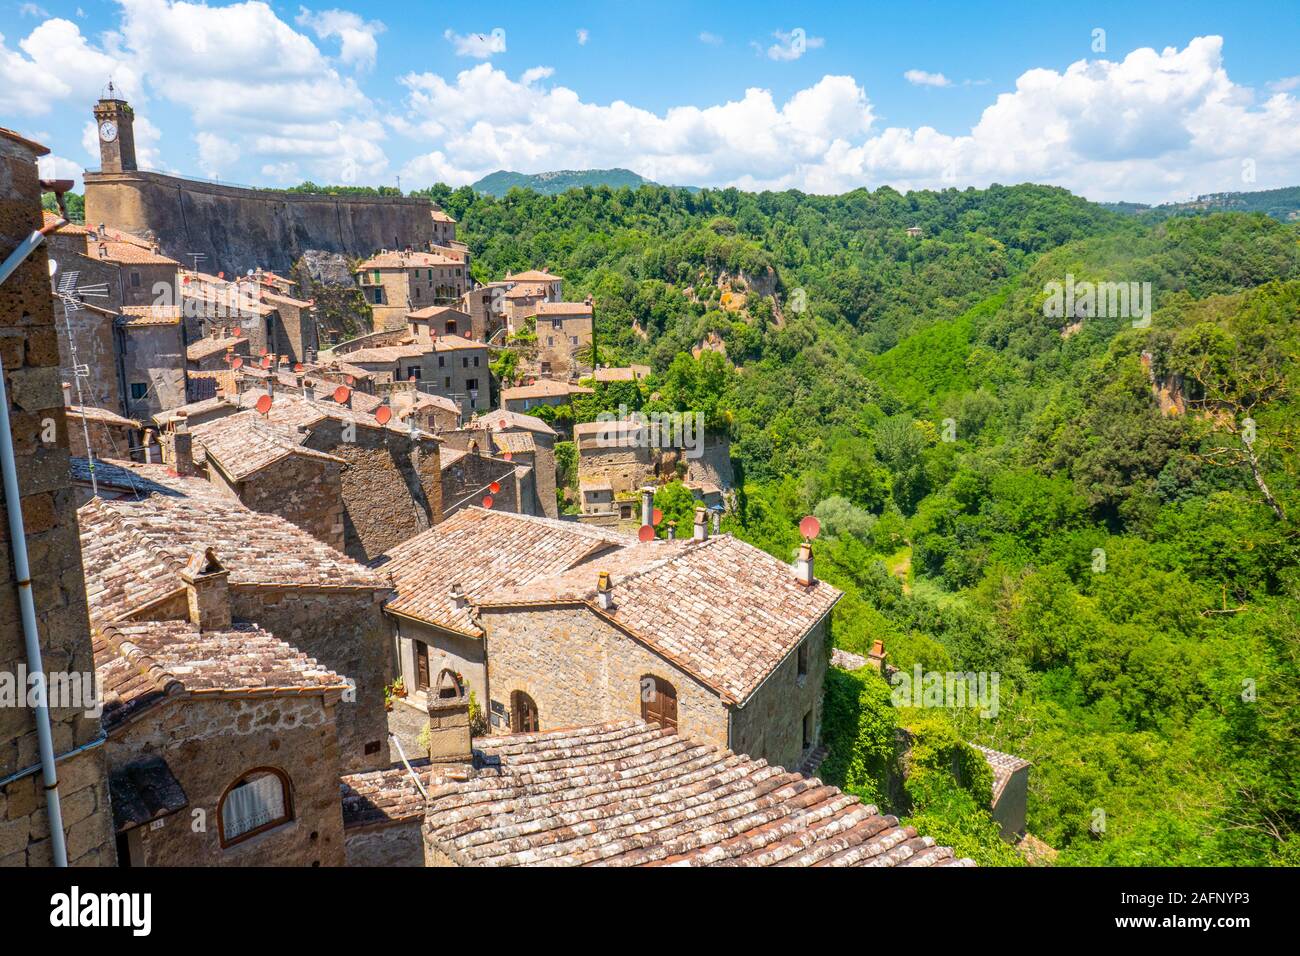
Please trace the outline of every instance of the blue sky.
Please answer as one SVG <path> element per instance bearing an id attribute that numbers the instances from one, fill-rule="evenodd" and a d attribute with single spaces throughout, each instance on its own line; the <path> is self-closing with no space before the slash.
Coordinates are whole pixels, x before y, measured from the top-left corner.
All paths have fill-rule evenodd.
<path id="1" fill-rule="evenodd" d="M 663 182 L 833 192 L 889 184 L 901 189 L 1028 181 L 1057 183 L 1096 199 L 1168 200 L 1203 192 L 1300 184 L 1300 10 L 1292 3 L 1049 4 L 1033 3 L 489 3 L 470 5 L 333 0 L 320 3 L 181 3 L 165 0 L 0 2 L 0 122 L 46 142 L 55 152 L 47 167 L 63 176 L 96 165 L 89 107 L 110 72 L 137 108 L 142 161 L 152 167 L 262 186 L 302 181 L 460 185 L 500 167 L 524 171 L 621 165 Z"/>

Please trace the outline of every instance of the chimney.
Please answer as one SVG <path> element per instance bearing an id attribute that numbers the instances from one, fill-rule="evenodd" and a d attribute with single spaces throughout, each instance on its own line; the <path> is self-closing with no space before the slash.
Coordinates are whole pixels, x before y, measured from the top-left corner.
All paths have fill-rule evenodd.
<path id="1" fill-rule="evenodd" d="M 66 408 L 72 405 L 72 384 L 63 381 L 62 386 L 63 403 Z"/>
<path id="2" fill-rule="evenodd" d="M 434 763 L 468 763 L 473 761 L 472 740 L 469 710 L 469 696 L 459 676 L 448 669 L 443 669 L 432 687 L 426 693 L 428 722 L 429 760 Z"/>
<path id="3" fill-rule="evenodd" d="M 195 473 L 192 445 L 192 438 L 186 418 L 182 415 L 176 419 L 164 436 L 163 448 L 164 460 L 172 474 L 179 477 L 193 477 Z"/>
<path id="4" fill-rule="evenodd" d="M 315 384 L 313 380 L 308 379 L 304 379 L 302 391 L 303 398 L 309 401 L 315 401 Z"/>
<path id="5" fill-rule="evenodd" d="M 712 532 L 715 536 L 720 534 L 721 510 L 714 510 L 712 513 Z"/>
<path id="6" fill-rule="evenodd" d="M 694 516 L 693 541 L 706 541 L 708 537 L 706 510 L 702 505 L 695 507 Z"/>
<path id="7" fill-rule="evenodd" d="M 875 640 L 870 651 L 867 656 L 869 665 L 878 671 L 883 671 L 886 654 L 885 655 L 884 645 L 882 640 Z"/>
<path id="8" fill-rule="evenodd" d="M 642 525 L 652 525 L 654 489 L 650 487 L 643 487 L 641 490 L 642 504 Z"/>
<path id="9" fill-rule="evenodd" d="M 667 540 L 671 541 L 676 539 L 676 526 L 677 522 L 673 520 L 668 521 Z"/>
<path id="10" fill-rule="evenodd" d="M 798 582 L 806 586 L 810 586 L 817 583 L 814 574 L 814 562 L 811 542 L 805 541 L 800 544 L 798 556 L 795 565 L 795 575 Z"/>
<path id="11" fill-rule="evenodd" d="M 609 610 L 612 606 L 612 587 L 609 572 L 605 571 L 600 571 L 598 575 L 597 596 L 598 603 L 602 610 Z"/>
<path id="12" fill-rule="evenodd" d="M 195 552 L 180 575 L 186 589 L 190 621 L 203 631 L 228 629 L 232 622 L 228 585 L 228 572 L 221 563 L 211 547 L 202 552 Z"/>
<path id="13" fill-rule="evenodd" d="M 457 609 L 463 609 L 467 603 L 467 597 L 462 587 L 458 582 L 452 585 L 449 596 L 453 606 Z"/>

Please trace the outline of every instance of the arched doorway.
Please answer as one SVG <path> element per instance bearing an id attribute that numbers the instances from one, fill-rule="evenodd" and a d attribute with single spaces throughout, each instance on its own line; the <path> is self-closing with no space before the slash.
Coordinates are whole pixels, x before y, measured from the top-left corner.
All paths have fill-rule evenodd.
<path id="1" fill-rule="evenodd" d="M 677 697 L 675 689 L 668 681 L 653 675 L 644 675 L 640 681 L 641 717 L 647 722 L 658 723 L 665 730 L 676 733 L 677 729 Z"/>
<path id="2" fill-rule="evenodd" d="M 536 732 L 540 730 L 538 710 L 536 704 L 528 694 L 522 691 L 514 691 L 511 695 L 511 730 L 515 733 L 523 733 Z"/>

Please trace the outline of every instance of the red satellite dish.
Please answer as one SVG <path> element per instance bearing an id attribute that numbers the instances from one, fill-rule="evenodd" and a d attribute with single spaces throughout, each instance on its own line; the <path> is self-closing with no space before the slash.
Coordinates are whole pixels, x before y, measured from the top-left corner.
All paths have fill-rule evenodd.
<path id="1" fill-rule="evenodd" d="M 384 405 L 375 410 L 375 420 L 381 425 L 385 425 L 391 420 L 392 412 L 389 406 Z"/>
<path id="2" fill-rule="evenodd" d="M 818 537 L 821 529 L 819 520 L 814 516 L 809 515 L 803 518 L 799 525 L 799 530 L 801 535 L 808 540 L 812 540 Z"/>
<path id="3" fill-rule="evenodd" d="M 292 370 L 296 373 L 300 373 L 303 372 L 305 367 L 302 363 L 295 363 Z"/>
<path id="4" fill-rule="evenodd" d="M 343 404 L 349 399 L 351 392 L 346 386 L 341 385 L 333 392 L 333 398 L 336 403 Z"/>
<path id="5" fill-rule="evenodd" d="M 489 486 L 489 490 L 492 494 L 496 494 L 500 492 L 500 484 L 496 481 L 492 481 Z"/>
<path id="6" fill-rule="evenodd" d="M 271 365 L 271 356 L 263 356 L 261 360 L 260 364 L 263 369 L 269 369 Z"/>
<path id="7" fill-rule="evenodd" d="M 224 271 L 222 271 L 218 273 L 218 278 L 220 279 L 224 279 Z"/>
<path id="8" fill-rule="evenodd" d="M 259 354 L 262 356 L 265 356 L 269 354 L 269 349 L 265 347 L 261 347 Z"/>
<path id="9" fill-rule="evenodd" d="M 189 284 L 190 280 L 191 279 L 187 276 L 186 276 L 182 278 L 182 284 Z"/>
<path id="10" fill-rule="evenodd" d="M 262 395 L 255 404 L 256 411 L 263 415 L 267 415 L 273 404 L 273 398 L 269 395 Z"/>
<path id="11" fill-rule="evenodd" d="M 355 385 L 355 377 L 349 374 L 344 378 L 348 386 L 352 386 Z"/>
<path id="12" fill-rule="evenodd" d="M 655 507 L 652 512 L 652 524 L 656 526 L 662 522 L 663 518 L 663 514 L 661 510 Z"/>
<path id="13" fill-rule="evenodd" d="M 502 456 L 504 460 L 511 461 L 512 459 L 512 453 L 508 451 L 505 451 Z"/>
<path id="14" fill-rule="evenodd" d="M 482 501 L 483 508 L 490 509 L 493 507 L 493 499 L 490 495 L 484 497 Z"/>
<path id="15" fill-rule="evenodd" d="M 500 421 L 499 426 L 502 430 L 503 429 L 507 428 L 507 421 L 503 419 Z"/>
<path id="16" fill-rule="evenodd" d="M 639 528 L 638 535 L 639 541 L 646 543 L 652 541 L 656 536 L 655 528 L 651 525 L 644 525 Z"/>
<path id="17" fill-rule="evenodd" d="M 231 362 L 232 369 L 239 369 L 243 364 L 243 360 L 240 356 L 235 356 Z"/>
<path id="18" fill-rule="evenodd" d="M 232 335 L 237 338 L 242 336 L 243 332 L 241 328 L 235 327 L 232 331 Z"/>

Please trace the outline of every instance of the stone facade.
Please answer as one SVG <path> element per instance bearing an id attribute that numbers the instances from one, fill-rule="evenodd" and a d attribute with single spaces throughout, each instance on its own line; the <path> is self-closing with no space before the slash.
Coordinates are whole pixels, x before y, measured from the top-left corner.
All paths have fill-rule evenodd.
<path id="1" fill-rule="evenodd" d="M 108 747 L 110 761 L 116 769 L 143 754 L 162 757 L 189 799 L 185 809 L 126 832 L 131 866 L 342 866 L 345 858 L 342 817 L 338 794 L 339 748 L 334 725 L 335 709 L 348 706 L 314 696 L 195 699 L 179 699 L 151 708 L 113 731 Z M 293 819 L 281 825 L 223 848 L 219 808 L 224 794 L 248 772 L 265 767 L 280 771 L 288 779 Z"/>
<path id="2" fill-rule="evenodd" d="M 344 422 L 332 418 L 313 426 L 305 445 L 341 458 L 347 463 L 342 473 L 344 553 L 365 564 L 395 545 L 436 524 L 442 517 L 442 480 L 437 439 L 427 436 L 414 438 L 392 429 L 355 426 L 353 440 L 344 440 Z"/>
<path id="3" fill-rule="evenodd" d="M 75 500 L 69 477 L 69 458 L 47 256 L 38 250 L 0 288 L 0 356 L 10 406 L 0 411 L 9 415 L 14 440 L 38 627 L 46 670 L 92 675 L 94 667 L 83 578 L 81 574 Z M 106 758 L 99 721 L 77 707 L 57 707 L 50 712 L 69 862 L 74 865 L 112 865 L 116 859 L 108 794 Z M 0 866 L 50 865 L 52 858 L 33 712 L 24 707 L 0 707 Z M 0 248 L 8 253 L 42 224 L 37 158 L 47 150 L 6 132 L 0 132 Z M 8 523 L 0 520 L 0 672 L 13 675 L 26 661 Z M 54 422 L 57 442 L 40 441 L 49 422 Z M 89 748 L 71 757 L 68 752 L 81 747 Z"/>
<path id="4" fill-rule="evenodd" d="M 390 759 L 383 702 L 384 688 L 396 674 L 390 627 L 382 612 L 383 591 L 302 588 L 238 587 L 231 588 L 232 614 L 236 620 L 254 622 L 355 684 L 355 694 L 345 697 L 337 706 L 338 762 L 343 773 L 388 766 Z"/>
<path id="5" fill-rule="evenodd" d="M 252 511 L 279 516 L 340 551 L 345 550 L 342 479 L 342 467 L 338 462 L 292 453 L 239 481 L 231 481 L 220 468 L 210 462 L 207 471 L 209 480 L 230 492 Z"/>
<path id="6" fill-rule="evenodd" d="M 183 322 L 176 321 L 167 323 L 119 322 L 122 373 L 125 384 L 126 415 L 143 421 L 163 411 L 185 404 L 188 400 L 186 368 L 186 347 Z"/>
<path id="7" fill-rule="evenodd" d="M 828 663 L 824 623 L 813 628 L 802 642 L 806 657 L 797 650 L 780 663 L 742 706 L 725 702 L 719 693 L 585 607 L 501 608 L 488 606 L 479 611 L 489 655 L 490 706 L 493 713 L 505 712 L 508 725 L 512 693 L 522 690 L 536 703 L 542 731 L 641 716 L 641 679 L 649 674 L 667 680 L 676 691 L 678 732 L 789 768 L 797 768 L 819 739 L 823 684 Z"/>
<path id="8" fill-rule="evenodd" d="M 525 503 L 530 507 L 521 507 L 520 486 L 515 462 L 471 452 L 459 454 L 453 451 L 443 451 L 442 496 L 444 518 L 463 507 L 481 504 L 485 496 L 492 497 L 492 509 L 521 513 L 532 513 L 531 501 Z M 494 481 L 500 490 L 492 491 L 490 486 Z"/>
<path id="9" fill-rule="evenodd" d="M 346 865 L 350 867 L 421 867 L 425 865 L 420 826 L 423 818 L 417 817 L 391 824 L 361 828 L 350 828 L 346 834 Z"/>

